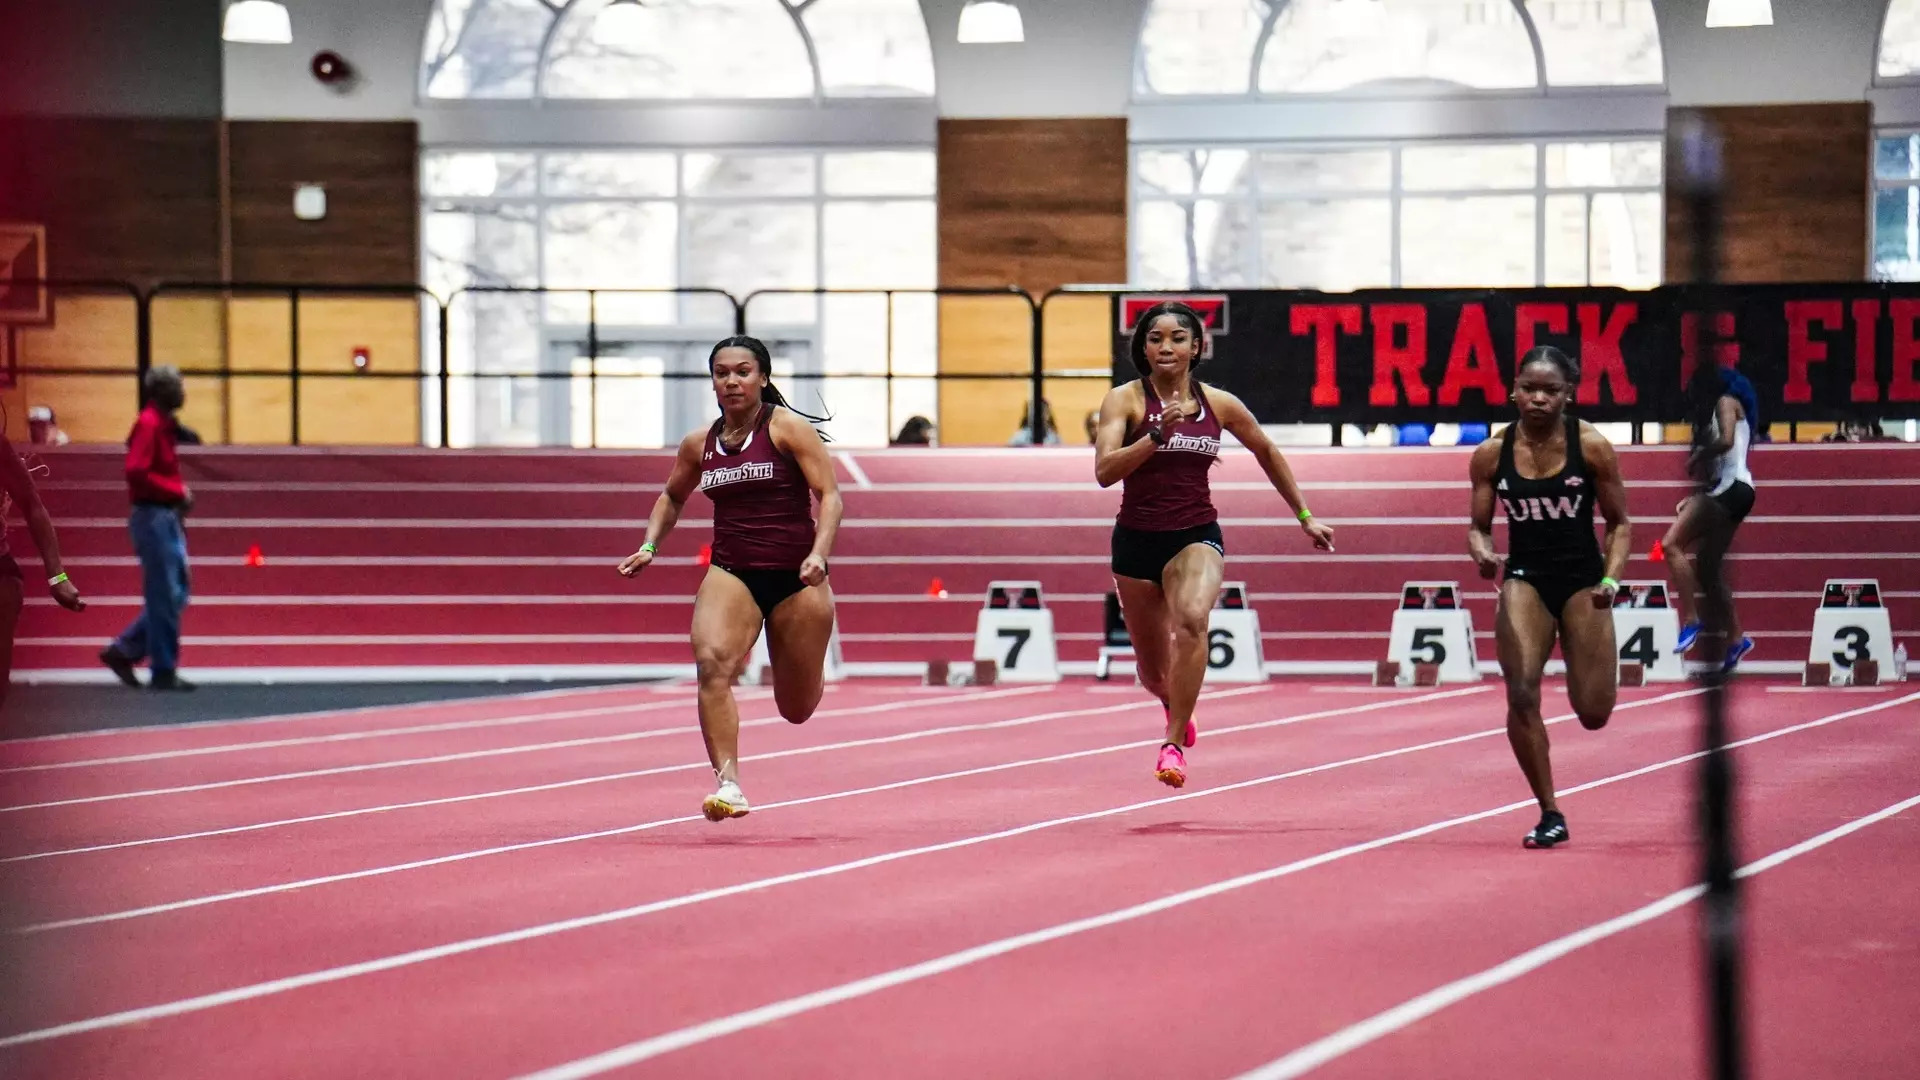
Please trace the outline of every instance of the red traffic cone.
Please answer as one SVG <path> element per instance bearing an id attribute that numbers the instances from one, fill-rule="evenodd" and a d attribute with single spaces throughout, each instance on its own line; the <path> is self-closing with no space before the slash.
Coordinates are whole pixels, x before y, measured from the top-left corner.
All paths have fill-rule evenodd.
<path id="1" fill-rule="evenodd" d="M 703 567 L 709 566 L 711 562 L 711 544 L 703 545 L 697 558 L 697 565 Z"/>
<path id="2" fill-rule="evenodd" d="M 249 567 L 259 567 L 264 566 L 264 558 L 260 548 L 257 544 L 251 545 L 245 559 L 245 565 Z"/>
<path id="3" fill-rule="evenodd" d="M 1664 562 L 1664 553 L 1660 539 L 1656 539 L 1650 553 L 1650 560 L 1656 562 Z"/>
<path id="4" fill-rule="evenodd" d="M 927 589 L 927 595 L 931 597 L 941 598 L 943 599 L 948 597 L 948 592 L 944 586 L 942 579 L 936 576 L 932 578 Z"/>

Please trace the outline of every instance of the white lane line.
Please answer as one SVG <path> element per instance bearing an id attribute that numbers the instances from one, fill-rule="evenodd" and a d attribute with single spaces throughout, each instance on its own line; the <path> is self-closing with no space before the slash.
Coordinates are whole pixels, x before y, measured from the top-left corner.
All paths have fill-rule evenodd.
<path id="1" fill-rule="evenodd" d="M 697 732 L 698 728 L 679 727 L 493 748 L 249 777 L 164 788 L 148 789 L 0 807 L 0 813 L 5 813 L 206 791 L 285 781 L 490 758 L 521 754 L 629 742 Z M 902 701 L 815 713 L 816 717 L 897 711 L 909 703 Z M 1025 692 L 1040 692 L 1046 687 L 982 692 L 980 696 L 1002 696 Z M 784 721 L 777 717 L 743 721 L 742 726 L 758 726 Z M 931 706 L 942 703 L 940 698 L 912 703 Z"/>
<path id="2" fill-rule="evenodd" d="M 617 685 L 561 688 L 496 695 L 450 698 L 253 717 L 242 717 L 153 725 L 131 725 L 0 739 L 0 748 L 38 743 L 70 741 L 133 734 L 160 734 L 214 727 L 279 723 L 362 716 L 368 714 L 398 712 L 472 704 L 482 705 L 568 696 L 588 696 L 613 693 L 659 692 L 676 686 L 665 681 L 658 683 L 625 682 Z"/>
<path id="3" fill-rule="evenodd" d="M 528 1075 L 521 1080 L 578 1080 L 721 1038 L 1064 938 L 1131 921 L 1438 832 L 1536 806 L 1530 799 L 1440 821 L 1170 895 L 1159 899 L 1001 939 L 853 981 L 679 1029 Z M 1791 726 L 1728 744 L 1738 748 L 1918 699 L 1919 694 Z M 1593 781 L 1557 792 L 1563 797 L 1686 764 L 1705 755 L 1696 752 Z M 137 1010 L 79 1023 L 115 1027 L 175 1013 Z M 179 1009 L 183 1001 L 152 1008 L 157 1010 Z M 466 951 L 461 943 L 441 948 Z M 1194 794 L 1207 795 L 1230 788 L 1220 788 Z M 66 1035 L 61 1027 L 43 1030 Z M 39 1036 L 38 1031 L 13 1038 Z M 250 987 L 226 993 L 245 993 Z"/>
<path id="4" fill-rule="evenodd" d="M 380 813 L 536 793 L 709 767 L 705 761 L 577 778 L 568 780 L 467 794 L 344 810 L 166 836 L 97 844 L 0 858 L 2 864 L 184 841 Z M 895 743 L 945 735 L 1004 729 L 1052 720 L 1111 714 L 1149 706 L 1152 699 L 1101 707 L 1050 712 L 981 723 L 924 729 L 897 735 L 846 741 L 746 757 L 743 762 Z M 1258 685 L 1203 694 L 1201 701 L 1211 701 L 1269 691 L 1271 687 Z M 907 708 L 928 702 L 914 701 L 895 704 L 862 707 L 873 710 Z M 785 722 L 771 718 L 744 722 L 743 727 Z"/>
<path id="5" fill-rule="evenodd" d="M 12 932 L 26 934 L 120 921 L 209 905 L 466 861 L 477 858 L 617 836 L 702 820 L 699 814 L 650 821 L 621 827 L 451 854 L 443 856 L 152 905 L 132 909 L 23 926 Z M 777 808 L 804 805 L 909 788 L 954 779 L 1005 772 L 1017 768 L 1049 764 L 1159 745 L 1161 739 L 1145 739 L 903 780 L 756 806 L 755 813 Z M 1208 730 L 1209 739 L 1228 735 L 1460 696 L 1470 691 L 1457 690 L 1429 694 L 1419 698 L 1385 701 Z M 1505 733 L 1503 729 L 1484 731 L 1454 741 Z"/>
<path id="6" fill-rule="evenodd" d="M 1306 1045 L 1274 1061 L 1240 1075 L 1236 1080 L 1291 1080 L 1435 1014 L 1474 995 L 1504 985 L 1576 951 L 1671 913 L 1706 895 L 1706 885 L 1695 884 L 1609 920 L 1597 923 L 1530 949 L 1499 964 L 1437 988 Z M 1853 820 L 1736 869 L 1735 877 L 1747 878 L 1772 868 L 1920 805 L 1919 795 Z"/>
<path id="7" fill-rule="evenodd" d="M 872 490 L 874 485 L 853 454 L 849 452 L 842 452 L 837 455 L 847 468 L 859 490 Z"/>

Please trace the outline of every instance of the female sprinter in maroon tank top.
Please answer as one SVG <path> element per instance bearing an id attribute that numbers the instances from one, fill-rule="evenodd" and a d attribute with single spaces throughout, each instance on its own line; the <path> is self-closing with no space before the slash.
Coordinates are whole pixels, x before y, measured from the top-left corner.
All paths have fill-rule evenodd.
<path id="1" fill-rule="evenodd" d="M 87 606 L 64 571 L 54 525 L 34 485 L 31 474 L 4 434 L 5 420 L 0 417 L 0 706 L 4 706 L 10 679 L 14 635 L 24 602 L 24 574 L 9 550 L 5 521 L 15 507 L 22 513 L 42 560 L 52 598 L 61 606 L 76 613 Z"/>
<path id="2" fill-rule="evenodd" d="M 1164 704 L 1167 716 L 1165 738 L 1156 763 L 1156 777 L 1173 787 L 1183 786 L 1187 774 L 1183 747 L 1193 747 L 1197 734 L 1192 715 L 1205 673 L 1209 616 L 1223 582 L 1224 541 L 1211 500 L 1208 472 L 1218 460 L 1221 433 L 1229 430 L 1251 451 L 1317 548 L 1333 551 L 1333 529 L 1312 519 L 1285 460 L 1243 403 L 1235 395 L 1201 385 L 1192 373 L 1205 343 L 1199 315 L 1184 304 L 1166 301 L 1147 310 L 1134 325 L 1129 347 L 1140 379 L 1112 389 L 1101 404 L 1096 439 L 1096 479 L 1103 488 L 1124 480 L 1122 504 L 1113 534 L 1111 567 L 1142 685 Z"/>
<path id="3" fill-rule="evenodd" d="M 823 694 L 824 663 L 835 619 L 827 562 L 842 515 L 842 501 L 823 440 L 805 417 L 791 408 L 770 381 L 772 362 L 766 346 L 754 337 L 737 336 L 718 342 L 710 356 L 710 372 L 722 415 L 710 428 L 689 434 L 680 445 L 678 458 L 650 517 L 644 544 L 618 567 L 623 576 L 634 577 L 649 564 L 697 487 L 713 503 L 712 565 L 696 595 L 691 634 L 699 681 L 698 714 L 718 786 L 703 802 L 703 815 L 715 822 L 750 812 L 738 778 L 738 712 L 731 688 L 765 625 L 776 707 L 793 724 L 807 721 Z M 819 499 L 819 526 L 811 519 L 811 496 Z"/>

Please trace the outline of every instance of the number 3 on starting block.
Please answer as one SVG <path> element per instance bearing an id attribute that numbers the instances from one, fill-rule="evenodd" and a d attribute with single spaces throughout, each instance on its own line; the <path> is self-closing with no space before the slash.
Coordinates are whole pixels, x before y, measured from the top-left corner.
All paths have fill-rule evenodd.
<path id="1" fill-rule="evenodd" d="M 1407 582 L 1403 587 L 1402 600 L 1393 617 L 1387 659 L 1400 665 L 1402 680 L 1411 676 L 1409 665 L 1437 665 L 1440 682 L 1480 682 L 1470 614 L 1460 603 L 1457 582 Z"/>
<path id="2" fill-rule="evenodd" d="M 1816 610 L 1808 659 L 1809 664 L 1830 664 L 1830 683 L 1847 683 L 1854 664 L 1870 658 L 1877 662 L 1882 672 L 1892 672 L 1894 648 L 1889 614 L 1883 605 L 1877 579 L 1846 580 L 1832 579 L 1826 582 L 1820 607 Z"/>
<path id="3" fill-rule="evenodd" d="M 1061 681 L 1057 658 L 1053 613 L 1043 606 L 1041 584 L 1036 581 L 990 582 L 986 601 L 977 618 L 973 660 L 992 660 L 998 667 L 997 681 L 1050 683 Z"/>

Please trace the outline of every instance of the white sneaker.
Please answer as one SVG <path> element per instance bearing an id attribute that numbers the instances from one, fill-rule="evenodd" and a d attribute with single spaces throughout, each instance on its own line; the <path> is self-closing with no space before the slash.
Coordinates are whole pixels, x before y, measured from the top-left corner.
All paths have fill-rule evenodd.
<path id="1" fill-rule="evenodd" d="M 715 792 L 703 799 L 702 810 L 704 815 L 708 820 L 716 822 L 730 818 L 746 816 L 749 812 L 748 801 L 739 785 L 733 781 L 723 781 Z"/>

